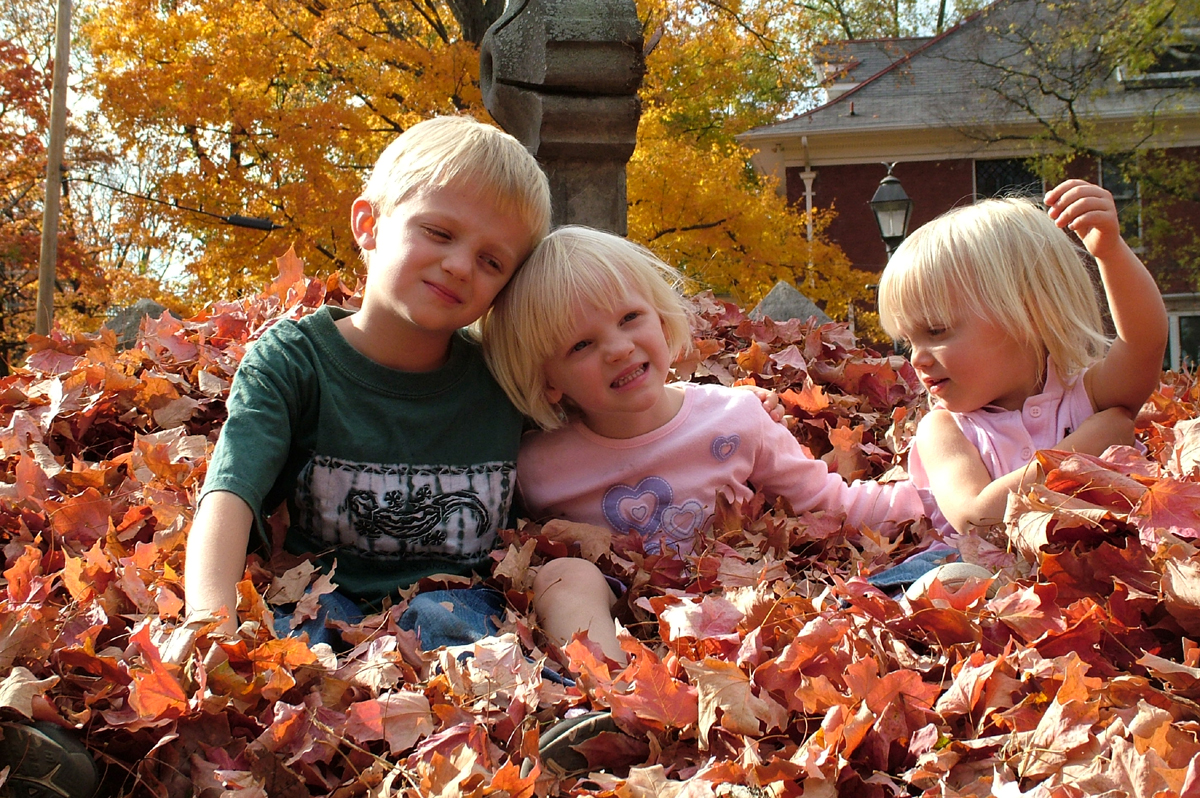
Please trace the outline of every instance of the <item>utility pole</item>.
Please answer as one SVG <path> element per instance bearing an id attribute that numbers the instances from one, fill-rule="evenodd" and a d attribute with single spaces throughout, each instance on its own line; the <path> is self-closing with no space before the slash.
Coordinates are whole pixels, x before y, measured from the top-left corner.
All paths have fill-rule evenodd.
<path id="1" fill-rule="evenodd" d="M 62 164 L 65 141 L 66 104 L 68 84 L 71 13 L 71 0 L 59 0 L 56 19 L 56 48 L 53 68 L 48 151 L 38 284 L 35 334 L 48 335 L 52 324 L 54 288 L 57 256 L 57 236 L 59 223 L 62 176 Z"/>

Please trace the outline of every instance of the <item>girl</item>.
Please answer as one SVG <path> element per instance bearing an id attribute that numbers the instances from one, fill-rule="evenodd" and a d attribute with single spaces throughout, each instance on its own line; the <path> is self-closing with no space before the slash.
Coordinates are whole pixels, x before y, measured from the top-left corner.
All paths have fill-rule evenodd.
<path id="1" fill-rule="evenodd" d="M 1167 337 L 1166 310 L 1154 280 L 1121 236 L 1116 208 L 1110 193 L 1082 180 L 1067 180 L 1045 195 L 1046 212 L 1025 199 L 988 200 L 951 211 L 917 230 L 897 250 L 879 281 L 880 315 L 885 330 L 911 348 L 910 359 L 928 391 L 933 408 L 918 426 L 908 468 L 916 485 L 933 493 L 935 523 L 949 533 L 1002 523 L 1009 493 L 1038 480 L 1035 452 L 1047 447 L 1098 454 L 1110 445 L 1132 442 L 1132 419 L 1158 383 Z M 1116 335 L 1111 344 L 1104 338 L 1099 301 L 1081 254 L 1061 228 L 1075 232 L 1098 265 Z"/>
<path id="2" fill-rule="evenodd" d="M 919 496 L 910 483 L 846 482 L 806 455 L 793 435 L 771 418 L 754 392 L 716 386 L 668 382 L 670 365 L 692 345 L 687 311 L 676 286 L 680 276 L 644 248 L 612 234 L 582 227 L 563 227 L 544 239 L 496 301 L 484 322 L 485 355 L 498 381 L 519 409 L 544 429 L 524 437 L 518 457 L 517 487 L 532 518 L 559 517 L 644 536 L 646 551 L 689 551 L 709 521 L 718 491 L 733 500 L 751 497 L 747 481 L 771 495 L 785 497 L 795 510 L 845 510 L 850 524 L 874 526 L 911 520 L 924 514 Z M 564 558 L 544 564 L 534 580 L 535 609 L 548 636 L 561 645 L 583 630 L 616 662 L 626 658 L 617 643 L 611 611 L 614 595 L 598 569 L 587 560 Z"/>

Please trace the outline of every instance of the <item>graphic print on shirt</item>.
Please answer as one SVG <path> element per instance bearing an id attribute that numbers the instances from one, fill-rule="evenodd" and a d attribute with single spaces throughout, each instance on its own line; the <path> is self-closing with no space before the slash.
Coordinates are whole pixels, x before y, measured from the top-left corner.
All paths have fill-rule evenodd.
<path id="1" fill-rule="evenodd" d="M 361 556 L 391 560 L 414 553 L 434 554 L 453 559 L 474 559 L 492 548 L 500 520 L 507 518 L 513 463 L 488 463 L 468 467 L 446 466 L 383 465 L 351 462 L 328 457 L 314 457 L 301 472 L 294 499 L 299 511 L 293 525 L 313 531 L 315 537 L 325 543 L 354 549 Z"/>
<path id="2" fill-rule="evenodd" d="M 737 450 L 740 444 L 740 436 L 736 434 L 732 434 L 728 436 L 718 436 L 714 438 L 710 446 L 710 450 L 714 458 L 719 462 L 724 462 L 730 458 Z"/>
<path id="3" fill-rule="evenodd" d="M 677 506 L 672 503 L 674 492 L 669 482 L 659 476 L 651 476 L 641 480 L 636 486 L 617 484 L 607 490 L 602 501 L 603 515 L 613 529 L 622 534 L 637 533 L 644 538 L 644 550 L 650 554 L 660 553 L 665 545 L 677 550 L 690 550 L 697 535 L 707 521 L 708 513 L 700 502 L 690 499 Z"/>

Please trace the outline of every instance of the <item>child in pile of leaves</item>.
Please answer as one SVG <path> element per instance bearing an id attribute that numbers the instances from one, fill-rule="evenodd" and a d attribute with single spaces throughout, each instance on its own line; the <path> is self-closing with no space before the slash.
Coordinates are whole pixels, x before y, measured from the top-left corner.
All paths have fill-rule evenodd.
<path id="1" fill-rule="evenodd" d="M 774 497 L 784 497 L 795 511 L 820 510 L 845 512 L 851 524 L 881 528 L 922 516 L 921 498 L 910 483 L 845 482 L 807 454 L 789 431 L 772 419 L 755 393 L 721 386 L 669 382 L 671 366 L 692 346 L 688 313 L 678 290 L 679 274 L 644 248 L 610 233 L 574 226 L 557 229 L 542 242 L 484 319 L 484 345 L 488 363 L 515 405 L 543 429 L 526 435 L 518 458 L 518 490 L 532 519 L 561 518 L 603 526 L 622 534 L 639 533 L 648 554 L 670 549 L 688 553 L 711 519 L 718 492 L 733 502 L 752 496 L 748 483 Z M 560 646 L 582 631 L 614 661 L 625 662 L 612 615 L 614 592 L 598 568 L 585 559 L 564 557 L 543 564 L 534 580 L 534 606 L 544 632 Z M 609 715 L 581 715 L 573 728 L 561 725 L 541 744 L 546 764 L 567 771 L 587 765 L 570 747 L 614 725 Z"/>
<path id="2" fill-rule="evenodd" d="M 886 588 L 917 579 L 918 587 L 938 575 L 937 559 L 954 555 L 954 535 L 1003 523 L 1008 494 L 1025 489 L 1041 478 L 1034 452 L 1050 448 L 1100 455 L 1108 446 L 1132 443 L 1132 419 L 1158 384 L 1167 334 L 1165 307 L 1152 277 L 1121 236 L 1117 211 L 1110 193 L 1082 180 L 1067 180 L 1045 195 L 1047 211 L 1026 199 L 991 200 L 953 210 L 915 231 L 894 254 L 880 280 L 880 316 L 886 331 L 910 347 L 910 359 L 928 392 L 934 409 L 920 421 L 908 466 L 914 482 L 931 495 L 930 517 L 950 541 L 921 560 L 906 562 L 871 579 Z M 1098 265 L 1116 335 L 1111 344 L 1105 339 L 1098 297 L 1080 252 L 1060 227 L 1076 232 Z M 978 576 L 990 577 L 992 573 L 975 566 Z"/>
<path id="3" fill-rule="evenodd" d="M 188 542 L 185 578 L 188 612 L 220 617 L 225 632 L 236 630 L 236 584 L 242 576 L 251 527 L 258 527 L 268 545 L 264 515 L 286 498 L 291 522 L 283 545 L 290 554 L 313 557 L 327 573 L 336 568 L 338 591 L 321 595 L 321 612 L 296 631 L 307 631 L 311 643 L 330 642 L 326 619 L 356 620 L 397 590 L 433 573 L 467 574 L 487 567 L 498 529 L 506 523 L 511 503 L 510 483 L 523 421 L 488 372 L 477 344 L 461 331 L 478 319 L 549 228 L 549 184 L 535 161 L 513 136 L 465 117 L 441 117 L 411 127 L 384 151 L 351 211 L 351 230 L 369 269 L 361 310 L 353 313 L 327 306 L 300 321 L 280 320 L 246 353 L 228 399 L 228 418 L 214 452 Z M 452 619 L 409 618 L 407 629 L 419 624 L 426 648 L 446 644 L 439 632 L 464 621 L 472 627 L 498 610 L 475 593 L 454 590 Z M 284 616 L 276 626 L 286 634 L 296 625 Z"/>

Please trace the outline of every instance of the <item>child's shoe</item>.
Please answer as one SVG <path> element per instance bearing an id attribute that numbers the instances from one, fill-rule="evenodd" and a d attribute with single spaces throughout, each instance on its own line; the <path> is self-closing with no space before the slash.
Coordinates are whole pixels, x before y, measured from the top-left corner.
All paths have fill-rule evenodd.
<path id="1" fill-rule="evenodd" d="M 89 798 L 94 794 L 98 780 L 97 768 L 93 759 L 84 746 L 68 732 L 53 724 L 40 722 L 25 724 L 4 722 L 0 724 L 0 769 L 9 768 L 7 777 L 0 786 L 0 798 Z"/>
<path id="2" fill-rule="evenodd" d="M 561 778 L 587 772 L 592 769 L 586 756 L 577 750 L 576 746 L 603 733 L 620 733 L 610 712 L 604 711 L 593 711 L 571 718 L 565 719 L 555 724 L 542 734 L 539 740 L 539 754 L 545 767 Z"/>
<path id="3" fill-rule="evenodd" d="M 992 580 L 987 592 L 987 598 L 994 598 L 1000 585 L 1000 580 L 998 575 L 978 565 L 961 562 L 954 562 L 938 566 L 924 573 L 905 590 L 904 595 L 909 601 L 925 596 L 930 586 L 935 580 L 951 591 L 956 591 L 969 579 Z"/>

